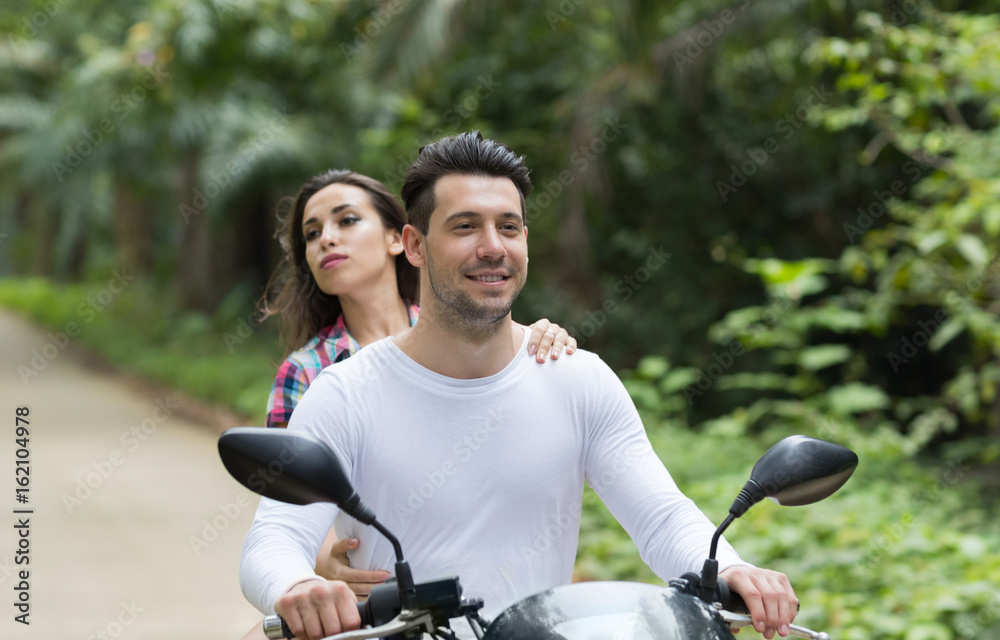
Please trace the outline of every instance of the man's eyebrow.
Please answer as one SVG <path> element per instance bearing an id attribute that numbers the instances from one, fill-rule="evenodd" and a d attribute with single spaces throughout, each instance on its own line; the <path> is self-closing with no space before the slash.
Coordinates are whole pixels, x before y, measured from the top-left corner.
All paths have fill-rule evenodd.
<path id="1" fill-rule="evenodd" d="M 345 203 L 347 204 L 342 204 L 335 207 L 330 212 L 335 215 L 343 210 L 355 206 L 351 203 Z M 302 225 L 303 227 L 314 222 L 317 222 L 317 218 L 314 216 L 303 221 Z"/>
<path id="2" fill-rule="evenodd" d="M 444 219 L 444 223 L 448 223 L 456 219 L 465 218 L 474 218 L 479 219 L 483 217 L 483 214 L 473 211 L 459 211 L 449 215 Z M 520 213 L 510 212 L 505 212 L 499 215 L 501 219 L 514 219 L 521 220 L 522 217 Z"/>

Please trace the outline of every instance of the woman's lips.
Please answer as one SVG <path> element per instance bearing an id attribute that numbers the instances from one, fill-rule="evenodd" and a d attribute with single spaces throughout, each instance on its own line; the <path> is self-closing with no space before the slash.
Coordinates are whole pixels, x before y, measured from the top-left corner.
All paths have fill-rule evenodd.
<path id="1" fill-rule="evenodd" d="M 320 266 L 321 269 L 331 268 L 338 265 L 347 259 L 347 257 L 341 254 L 330 254 L 322 259 Z"/>

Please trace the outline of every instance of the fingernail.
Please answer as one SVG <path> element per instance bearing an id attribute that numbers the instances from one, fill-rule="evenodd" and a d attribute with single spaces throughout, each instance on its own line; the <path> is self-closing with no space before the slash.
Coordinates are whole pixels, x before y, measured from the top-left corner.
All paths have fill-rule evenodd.
<path id="1" fill-rule="evenodd" d="M 561 353 L 562 352 L 558 349 L 556 349 L 552 351 L 552 356 L 550 356 L 554 359 L 558 359 Z"/>
<path id="2" fill-rule="evenodd" d="M 350 538 L 348 542 L 349 546 L 354 547 L 358 546 L 360 542 L 361 541 L 357 538 Z"/>
<path id="3" fill-rule="evenodd" d="M 537 349 L 536 345 L 532 344 L 533 345 L 529 345 L 528 350 L 529 355 L 534 355 Z"/>
<path id="4" fill-rule="evenodd" d="M 789 628 L 788 625 L 781 625 L 781 626 L 779 630 L 779 634 L 782 636 L 787 636 L 789 632 Z"/>
<path id="5" fill-rule="evenodd" d="M 758 622 L 753 625 L 755 629 L 758 633 L 762 633 L 764 630 L 764 623 L 762 622 Z"/>

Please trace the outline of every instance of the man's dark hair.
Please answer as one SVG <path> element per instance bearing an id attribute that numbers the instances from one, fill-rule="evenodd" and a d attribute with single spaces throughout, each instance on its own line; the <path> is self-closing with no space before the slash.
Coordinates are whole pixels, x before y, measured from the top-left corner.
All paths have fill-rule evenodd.
<path id="1" fill-rule="evenodd" d="M 523 156 L 517 156 L 511 149 L 496 141 L 483 138 L 478 130 L 447 137 L 421 147 L 417 160 L 407 169 L 401 191 L 409 222 L 424 234 L 428 233 L 430 216 L 436 205 L 434 193 L 435 184 L 439 178 L 451 174 L 507 178 L 511 180 L 519 191 L 522 219 L 526 223 L 525 199 L 532 192 L 532 186 Z"/>

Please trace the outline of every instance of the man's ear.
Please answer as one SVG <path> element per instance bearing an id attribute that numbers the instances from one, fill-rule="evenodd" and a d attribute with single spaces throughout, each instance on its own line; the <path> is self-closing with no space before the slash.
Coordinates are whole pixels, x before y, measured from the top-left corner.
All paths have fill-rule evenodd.
<path id="1" fill-rule="evenodd" d="M 413 226 L 408 224 L 403 227 L 402 234 L 402 244 L 409 262 L 415 267 L 419 268 L 426 266 L 426 237 L 418 230 Z"/>

